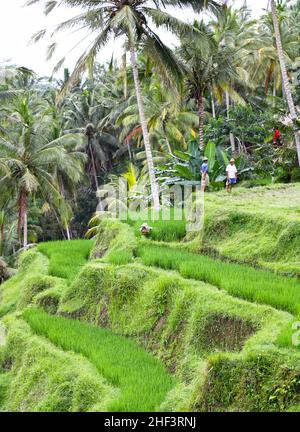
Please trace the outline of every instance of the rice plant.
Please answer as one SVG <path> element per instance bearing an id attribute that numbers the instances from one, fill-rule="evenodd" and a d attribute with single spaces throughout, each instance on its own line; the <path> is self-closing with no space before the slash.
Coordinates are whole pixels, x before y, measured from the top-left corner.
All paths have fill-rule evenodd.
<path id="1" fill-rule="evenodd" d="M 182 240 L 186 235 L 186 221 L 184 216 L 181 211 L 173 208 L 169 208 L 152 215 L 151 210 L 147 211 L 138 213 L 133 213 L 129 214 L 128 223 L 134 227 L 136 236 L 140 234 L 139 231 L 142 224 L 146 223 L 153 228 L 150 235 L 151 240 L 169 242 L 178 241 Z M 167 211 L 168 218 L 165 214 L 163 218 L 163 212 Z"/>
<path id="2" fill-rule="evenodd" d="M 93 242 L 88 240 L 75 240 L 67 242 L 65 241 L 60 241 L 41 243 L 38 246 L 38 251 L 47 256 L 49 260 L 49 275 L 66 279 L 68 282 L 72 282 L 82 267 L 87 261 L 89 257 Z"/>
<path id="3" fill-rule="evenodd" d="M 276 308 L 288 311 L 294 314 L 300 313 L 300 282 L 295 278 L 289 278 L 277 275 L 271 272 L 256 269 L 243 265 L 231 263 L 213 259 L 209 257 L 195 254 L 178 249 L 174 249 L 157 245 L 140 245 L 138 251 L 138 255 L 144 264 L 150 266 L 157 266 L 166 269 L 177 270 L 184 277 L 203 281 L 225 290 L 232 295 L 238 297 L 251 301 L 272 306 Z"/>
<path id="4" fill-rule="evenodd" d="M 130 411 L 134 412 L 153 411 L 159 407 L 169 390 L 175 385 L 175 381 L 160 362 L 132 341 L 121 336 L 117 335 L 106 329 L 90 325 L 85 323 L 56 316 L 51 316 L 39 309 L 28 309 L 23 312 L 23 317 L 36 333 L 46 337 L 57 346 L 67 351 L 72 351 L 82 355 L 95 365 L 101 375 L 105 377 L 109 383 L 120 389 L 120 393 L 116 391 L 116 397 L 108 408 L 108 411 Z"/>

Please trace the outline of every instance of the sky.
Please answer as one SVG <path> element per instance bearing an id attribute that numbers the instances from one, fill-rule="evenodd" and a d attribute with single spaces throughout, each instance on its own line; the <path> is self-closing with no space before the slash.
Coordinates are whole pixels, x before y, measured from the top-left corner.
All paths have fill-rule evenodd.
<path id="1" fill-rule="evenodd" d="M 83 33 L 70 33 L 70 31 L 61 33 L 54 39 L 47 38 L 36 44 L 29 44 L 32 35 L 42 29 L 46 29 L 50 30 L 57 24 L 76 15 L 76 11 L 66 7 L 60 7 L 55 13 L 53 12 L 45 18 L 42 3 L 28 7 L 24 7 L 26 0 L 1 0 L 0 5 L 0 63 L 7 62 L 32 69 L 41 76 L 51 75 L 54 65 L 63 57 L 68 53 L 65 64 L 65 66 L 71 69 L 88 44 L 89 38 L 85 39 L 83 43 L 73 50 L 73 46 L 81 39 L 87 36 Z M 119 41 L 111 41 L 105 49 L 102 49 L 97 59 L 101 63 L 110 60 L 113 52 L 116 59 L 121 56 L 122 50 Z M 262 12 L 262 8 L 266 8 L 269 0 L 248 0 L 247 4 L 252 9 L 254 17 L 259 17 Z M 55 55 L 51 61 L 46 61 L 46 56 L 47 46 L 56 40 L 60 41 Z M 193 21 L 193 14 L 189 11 L 182 11 L 174 10 L 173 13 L 179 18 L 185 21 Z M 165 32 L 160 31 L 160 35 L 165 43 L 170 46 L 174 45 L 176 39 Z M 234 4 L 238 6 L 243 4 L 245 0 L 235 0 Z"/>

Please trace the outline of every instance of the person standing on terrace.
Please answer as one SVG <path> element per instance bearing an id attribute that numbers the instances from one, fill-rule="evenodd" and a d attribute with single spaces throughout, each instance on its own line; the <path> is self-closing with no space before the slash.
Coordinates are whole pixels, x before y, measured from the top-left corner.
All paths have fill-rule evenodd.
<path id="1" fill-rule="evenodd" d="M 232 189 L 232 185 L 234 185 L 237 183 L 238 173 L 235 163 L 235 159 L 231 158 L 230 162 L 226 169 L 227 178 L 226 189 L 228 190 L 226 191 L 230 193 Z"/>
<path id="2" fill-rule="evenodd" d="M 203 160 L 203 163 L 201 167 L 201 187 L 203 192 L 205 192 L 206 189 L 209 184 L 209 169 L 208 158 L 205 157 Z"/>

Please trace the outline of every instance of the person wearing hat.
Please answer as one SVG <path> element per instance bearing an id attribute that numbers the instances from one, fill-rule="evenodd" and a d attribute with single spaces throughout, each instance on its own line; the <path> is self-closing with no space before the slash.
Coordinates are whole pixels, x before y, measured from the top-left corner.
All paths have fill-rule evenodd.
<path id="1" fill-rule="evenodd" d="M 209 168 L 208 159 L 206 156 L 203 160 L 203 163 L 201 167 L 201 177 L 202 179 L 201 184 L 202 190 L 204 193 L 206 188 L 209 184 Z"/>
<path id="2" fill-rule="evenodd" d="M 227 178 L 226 189 L 228 190 L 226 191 L 230 193 L 232 189 L 232 185 L 234 185 L 237 183 L 238 173 L 235 163 L 235 159 L 231 158 L 230 162 L 226 169 Z"/>

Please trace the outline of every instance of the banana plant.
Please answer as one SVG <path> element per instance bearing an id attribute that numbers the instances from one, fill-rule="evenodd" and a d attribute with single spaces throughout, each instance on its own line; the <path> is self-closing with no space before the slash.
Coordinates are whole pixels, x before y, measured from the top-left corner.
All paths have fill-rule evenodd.
<path id="1" fill-rule="evenodd" d="M 226 168 L 229 163 L 229 156 L 227 152 L 210 140 L 205 147 L 204 153 L 199 150 L 198 142 L 192 140 L 190 143 L 188 152 L 178 151 L 174 151 L 174 155 L 167 164 L 162 165 L 157 173 L 159 181 L 164 187 L 172 184 L 179 183 L 183 184 L 187 182 L 190 184 L 198 184 L 201 180 L 201 164 L 202 166 L 204 156 L 208 158 L 209 164 L 209 173 L 212 187 L 218 188 L 223 186 L 223 184 L 226 179 Z M 239 156 L 236 160 L 236 165 L 240 175 L 243 175 L 251 171 L 251 168 L 243 156 Z"/>

